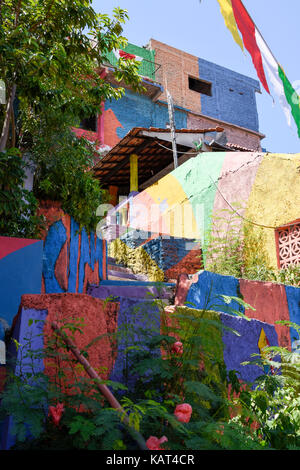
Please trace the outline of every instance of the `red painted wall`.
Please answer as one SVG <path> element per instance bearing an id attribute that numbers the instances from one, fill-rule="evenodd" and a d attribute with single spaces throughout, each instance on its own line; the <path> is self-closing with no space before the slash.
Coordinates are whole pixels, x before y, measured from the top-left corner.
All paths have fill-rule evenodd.
<path id="1" fill-rule="evenodd" d="M 51 327 L 51 322 L 56 320 L 60 326 L 65 322 L 83 318 L 84 320 L 83 335 L 79 332 L 74 332 L 74 342 L 79 349 L 82 349 L 98 336 L 116 332 L 119 307 L 119 303 L 115 302 L 107 302 L 90 296 L 85 294 L 77 294 L 67 293 L 65 294 L 23 295 L 21 305 L 18 315 L 24 316 L 24 324 L 28 324 L 32 309 L 40 311 L 46 310 L 48 312 L 44 328 L 45 341 L 53 337 L 53 331 Z M 100 376 L 105 380 L 108 379 L 116 358 L 116 346 L 113 339 L 106 336 L 90 347 L 88 351 L 89 357 L 89 361 L 93 368 L 101 372 Z M 66 370 L 71 366 L 63 361 L 61 365 L 64 369 L 68 378 L 69 383 L 73 383 L 73 377 L 75 373 L 79 378 L 80 376 L 87 377 L 86 372 L 79 369 L 71 371 Z M 45 374 L 54 379 L 55 373 L 55 369 L 48 363 L 44 363 L 45 367 Z M 16 317 L 13 324 L 16 324 L 18 317 Z M 70 352 L 70 358 L 74 358 Z"/>
<path id="2" fill-rule="evenodd" d="M 274 325 L 278 336 L 278 342 L 280 346 L 285 347 L 291 350 L 291 343 L 289 327 L 275 324 L 276 321 L 285 320 L 290 322 L 290 317 L 287 300 L 285 286 L 280 284 L 276 284 L 269 282 L 265 282 L 251 281 L 240 279 L 240 291 L 245 302 L 255 308 L 255 310 L 248 309 L 244 312 L 249 318 L 253 318 Z"/>

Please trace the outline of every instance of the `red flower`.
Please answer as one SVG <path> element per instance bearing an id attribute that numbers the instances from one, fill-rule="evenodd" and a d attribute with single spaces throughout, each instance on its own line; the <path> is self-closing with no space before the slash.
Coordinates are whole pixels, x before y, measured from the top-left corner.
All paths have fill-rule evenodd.
<path id="1" fill-rule="evenodd" d="M 166 436 L 164 436 L 159 439 L 158 438 L 154 436 L 150 436 L 146 442 L 146 444 L 149 450 L 165 450 L 160 447 L 160 446 L 163 442 L 167 442 L 168 440 Z"/>
<path id="2" fill-rule="evenodd" d="M 171 349 L 174 354 L 181 355 L 183 354 L 183 346 L 181 342 L 179 341 L 178 341 L 173 344 L 172 349 Z"/>
<path id="3" fill-rule="evenodd" d="M 58 426 L 59 423 L 63 412 L 64 412 L 64 405 L 61 403 L 57 403 L 57 405 L 55 406 L 49 406 L 49 414 L 51 417 L 55 425 Z"/>
<path id="4" fill-rule="evenodd" d="M 191 405 L 190 405 L 186 403 L 178 405 L 177 404 L 174 414 L 180 422 L 188 423 L 190 420 L 192 413 L 192 409 Z"/>

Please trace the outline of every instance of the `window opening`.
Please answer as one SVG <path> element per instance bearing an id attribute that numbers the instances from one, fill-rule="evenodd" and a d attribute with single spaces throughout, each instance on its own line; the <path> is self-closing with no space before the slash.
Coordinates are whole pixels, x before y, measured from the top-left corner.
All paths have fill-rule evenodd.
<path id="1" fill-rule="evenodd" d="M 189 77 L 189 89 L 205 95 L 212 96 L 212 83 L 204 80 L 197 79 L 193 77 Z"/>

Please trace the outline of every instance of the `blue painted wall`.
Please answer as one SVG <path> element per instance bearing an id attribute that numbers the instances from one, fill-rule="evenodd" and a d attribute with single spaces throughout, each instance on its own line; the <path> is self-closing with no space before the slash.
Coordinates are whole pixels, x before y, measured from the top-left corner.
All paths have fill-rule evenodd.
<path id="1" fill-rule="evenodd" d="M 223 295 L 233 297 L 240 297 L 239 288 L 239 280 L 231 276 L 223 276 L 207 271 L 203 271 L 198 277 L 198 281 L 192 284 L 188 292 L 186 300 L 186 305 L 193 308 L 200 309 L 212 310 L 225 313 L 234 314 L 234 310 L 244 313 L 244 308 L 233 300 L 228 304 L 219 296 Z"/>
<path id="2" fill-rule="evenodd" d="M 285 286 L 286 293 L 290 319 L 291 322 L 296 324 L 300 326 L 300 288 L 298 288 L 291 286 Z M 292 345 L 294 343 L 292 342 L 299 340 L 299 335 L 296 330 L 292 326 L 290 329 L 291 341 Z"/>
<path id="3" fill-rule="evenodd" d="M 13 319 L 18 312 L 22 294 L 41 294 L 42 270 L 43 242 L 38 240 L 34 243 L 12 252 L 0 260 L 0 318 L 2 318 L 11 326 Z M 4 238 L 3 236 L 0 243 L 4 243 Z M 7 237 L 8 243 L 10 239 Z"/>
<path id="4" fill-rule="evenodd" d="M 278 346 L 278 338 L 274 326 L 254 319 L 248 321 L 243 318 L 221 313 L 220 317 L 224 327 L 222 339 L 223 343 L 223 355 L 227 370 L 234 370 L 238 372 L 239 378 L 246 382 L 252 383 L 255 379 L 264 373 L 257 365 L 241 365 L 244 362 L 253 360 L 251 354 L 260 354 L 258 343 L 262 329 L 263 329 L 269 342 L 270 346 Z M 236 331 L 239 335 L 234 334 L 231 330 Z"/>
<path id="5" fill-rule="evenodd" d="M 260 87 L 259 82 L 255 80 L 226 68 L 199 58 L 199 78 L 208 81 L 212 83 L 212 97 L 201 94 L 201 112 L 202 114 L 226 121 L 255 131 L 259 131 L 259 125 L 256 101 L 255 93 L 260 91 Z"/>
<path id="6" fill-rule="evenodd" d="M 168 109 L 166 105 L 160 103 L 156 103 L 146 96 L 137 94 L 130 91 L 126 90 L 124 97 L 119 100 L 106 101 L 105 106 L 105 110 L 111 109 L 122 126 L 117 129 L 117 134 L 120 139 L 124 137 L 133 127 L 151 127 L 166 128 L 166 123 L 169 123 Z M 187 128 L 187 112 L 175 109 L 175 120 L 176 128 Z"/>
<path id="7" fill-rule="evenodd" d="M 45 293 L 60 293 L 69 292 L 73 293 L 77 292 L 80 293 L 84 292 L 85 274 L 86 264 L 95 272 L 96 267 L 95 265 L 98 261 L 98 271 L 97 275 L 99 280 L 106 279 L 106 268 L 107 246 L 105 242 L 105 248 L 103 241 L 97 237 L 95 242 L 95 232 L 88 234 L 84 228 L 79 232 L 79 225 L 71 217 L 70 234 L 69 239 L 66 228 L 60 219 L 52 225 L 49 230 L 44 243 L 43 268 L 43 273 L 45 288 Z M 55 271 L 57 267 L 60 253 L 67 242 L 67 263 L 63 259 L 60 264 L 60 270 L 64 275 L 67 280 L 67 286 L 61 285 Z"/>

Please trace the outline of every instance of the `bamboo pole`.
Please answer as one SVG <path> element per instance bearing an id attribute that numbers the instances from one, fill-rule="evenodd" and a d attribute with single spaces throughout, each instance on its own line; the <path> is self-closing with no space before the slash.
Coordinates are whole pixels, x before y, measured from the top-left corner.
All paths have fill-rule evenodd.
<path id="1" fill-rule="evenodd" d="M 52 329 L 58 334 L 71 350 L 73 354 L 83 367 L 89 376 L 97 381 L 97 387 L 113 408 L 121 412 L 123 417 L 123 421 L 132 437 L 137 443 L 141 450 L 148 450 L 146 443 L 142 435 L 137 431 L 129 425 L 129 420 L 127 416 L 125 411 L 106 385 L 100 383 L 101 379 L 97 373 L 90 364 L 87 359 L 83 357 L 79 350 L 76 346 L 70 339 L 67 335 L 62 332 L 57 322 L 52 322 L 51 325 Z"/>

